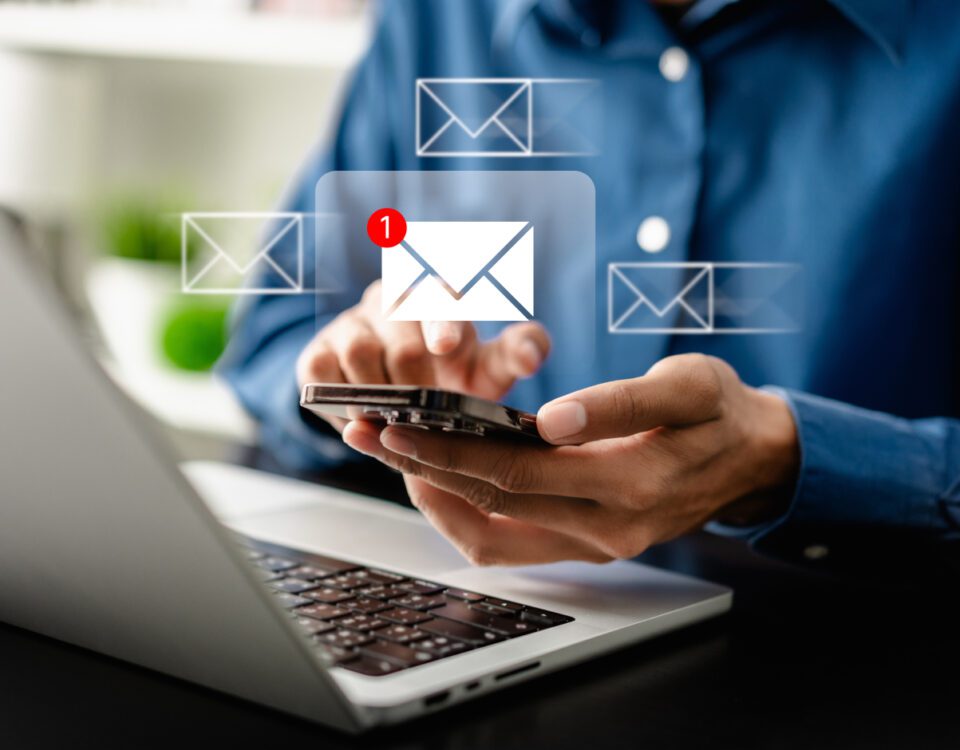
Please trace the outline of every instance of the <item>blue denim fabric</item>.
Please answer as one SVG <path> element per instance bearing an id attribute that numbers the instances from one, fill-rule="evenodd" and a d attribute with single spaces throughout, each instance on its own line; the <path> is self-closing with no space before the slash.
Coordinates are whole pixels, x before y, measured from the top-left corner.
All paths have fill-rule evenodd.
<path id="1" fill-rule="evenodd" d="M 590 175 L 597 188 L 598 303 L 603 305 L 607 264 L 614 261 L 758 261 L 799 263 L 804 267 L 806 312 L 802 333 L 776 336 L 608 336 L 600 331 L 592 382 L 637 376 L 663 356 L 698 350 L 729 361 L 748 384 L 780 387 L 798 420 L 804 464 L 789 513 L 746 536 L 757 549 L 772 554 L 788 529 L 799 529 L 786 556 L 795 557 L 825 528 L 924 529 L 938 538 L 955 533 L 960 519 L 960 426 L 951 419 L 960 413 L 960 325 L 956 291 L 960 275 L 960 137 L 960 4 L 938 0 L 700 0 L 678 25 L 666 24 L 649 3 L 633 0 L 588 3 L 572 0 L 393 0 L 383 5 L 374 41 L 348 87 L 335 133 L 297 177 L 282 207 L 311 213 L 317 179 L 329 170 L 450 169 L 578 169 Z M 606 95 L 601 153 L 596 157 L 552 159 L 422 159 L 414 151 L 414 79 L 437 76 L 565 77 L 598 79 Z M 282 460 L 299 469 L 354 459 L 338 440 L 307 424 L 297 408 L 293 362 L 318 325 L 355 303 L 372 277 L 349 272 L 349 260 L 327 250 L 326 262 L 345 277 L 343 292 L 319 297 L 259 297 L 242 303 L 222 371 L 263 426 L 263 440 Z M 570 364 L 557 357 L 537 377 L 517 384 L 506 400 L 527 410 L 587 383 L 570 376 Z M 663 216 L 672 231 L 668 246 L 654 257 L 637 248 L 636 227 L 648 216 Z M 681 81 L 667 81 L 659 70 L 660 55 L 669 47 L 683 47 L 691 62 Z M 308 244 L 307 278 L 317 249 Z M 480 333 L 493 336 L 497 327 L 485 324 Z M 574 287 L 557 292 L 578 298 Z"/>

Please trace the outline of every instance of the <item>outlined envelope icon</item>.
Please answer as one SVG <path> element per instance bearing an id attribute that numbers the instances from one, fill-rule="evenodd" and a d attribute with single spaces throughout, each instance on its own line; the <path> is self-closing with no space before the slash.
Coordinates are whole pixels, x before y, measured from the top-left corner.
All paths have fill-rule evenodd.
<path id="1" fill-rule="evenodd" d="M 416 153 L 418 157 L 511 157 L 587 155 L 597 152 L 586 133 L 579 130 L 596 131 L 598 82 L 587 79 L 501 78 L 422 78 L 416 80 L 415 99 L 415 127 Z"/>
<path id="2" fill-rule="evenodd" d="M 299 294 L 303 292 L 303 218 L 301 214 L 282 212 L 257 213 L 195 212 L 183 214 L 181 226 L 182 256 L 182 292 L 188 294 Z"/>
<path id="3" fill-rule="evenodd" d="M 505 221 L 409 221 L 405 240 L 399 245 L 381 249 L 383 312 L 388 319 L 398 321 L 462 320 L 477 321 L 521 321 L 533 318 L 534 302 L 534 228 L 532 223 Z"/>
<path id="4" fill-rule="evenodd" d="M 610 263 L 608 274 L 608 328 L 610 333 L 665 333 L 669 334 L 710 333 L 713 329 L 713 269 L 710 263 Z"/>
<path id="5" fill-rule="evenodd" d="M 752 334 L 797 333 L 801 328 L 804 301 L 801 267 L 793 263 L 771 262 L 694 262 L 660 263 L 625 262 L 610 264 L 608 268 L 608 331 L 613 334 Z"/>

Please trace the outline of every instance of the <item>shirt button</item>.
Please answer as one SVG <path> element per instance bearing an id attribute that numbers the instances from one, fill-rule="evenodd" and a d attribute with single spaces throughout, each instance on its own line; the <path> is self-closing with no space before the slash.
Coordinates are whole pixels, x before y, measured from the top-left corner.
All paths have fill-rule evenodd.
<path id="1" fill-rule="evenodd" d="M 665 219 L 659 216 L 650 216 L 643 220 L 638 227 L 636 238 L 637 243 L 641 249 L 649 253 L 656 253 L 661 251 L 668 245 L 671 233 L 669 225 Z"/>
<path id="2" fill-rule="evenodd" d="M 596 29 L 590 28 L 586 28 L 581 34 L 580 40 L 583 45 L 590 48 L 595 48 L 599 46 L 601 42 L 600 34 Z"/>
<path id="3" fill-rule="evenodd" d="M 668 47 L 661 55 L 659 61 L 659 69 L 664 78 L 671 82 L 680 82 L 686 75 L 689 68 L 689 57 L 686 51 L 679 47 Z"/>
<path id="4" fill-rule="evenodd" d="M 829 550 L 827 546 L 819 544 L 808 545 L 804 550 L 803 555 L 808 559 L 813 561 L 822 559 L 829 555 Z"/>

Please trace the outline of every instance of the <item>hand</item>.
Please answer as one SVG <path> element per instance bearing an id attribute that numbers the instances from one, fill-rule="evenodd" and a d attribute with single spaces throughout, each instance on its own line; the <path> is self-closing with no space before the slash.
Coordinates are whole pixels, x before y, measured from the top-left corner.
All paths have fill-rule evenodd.
<path id="1" fill-rule="evenodd" d="M 309 382 L 375 384 L 402 384 L 432 386 L 495 400 L 507 392 L 517 378 L 530 376 L 537 371 L 549 352 L 550 342 L 546 331 L 537 323 L 517 323 L 506 328 L 492 341 L 480 342 L 473 324 L 468 322 L 394 322 L 385 320 L 381 313 L 380 284 L 378 280 L 366 289 L 359 304 L 343 312 L 317 334 L 300 355 L 297 364 L 297 377 L 300 387 Z M 339 431 L 347 421 L 331 417 L 327 420 Z"/>
<path id="2" fill-rule="evenodd" d="M 788 407 L 779 397 L 745 386 L 727 363 L 702 355 L 680 355 L 661 360 L 643 377 L 598 385 L 557 399 L 541 408 L 536 419 L 541 436 L 554 445 L 529 445 L 395 427 L 381 430 L 370 423 L 352 422 L 343 433 L 345 442 L 406 474 L 412 502 L 474 564 L 527 564 L 569 559 L 600 561 L 634 557 L 654 544 L 677 537 L 714 518 L 744 525 L 781 513 L 790 494 L 799 462 L 796 430 Z"/>

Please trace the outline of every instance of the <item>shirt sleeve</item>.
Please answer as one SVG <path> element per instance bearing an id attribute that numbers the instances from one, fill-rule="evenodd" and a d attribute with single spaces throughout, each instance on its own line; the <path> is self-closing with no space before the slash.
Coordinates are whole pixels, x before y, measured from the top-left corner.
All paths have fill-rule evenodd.
<path id="1" fill-rule="evenodd" d="M 706 527 L 715 533 L 745 538 L 758 553 L 829 570 L 887 576 L 894 570 L 909 574 L 911 568 L 955 573 L 960 567 L 960 421 L 943 418 L 910 420 L 795 391 L 767 386 L 763 389 L 784 399 L 790 408 L 797 428 L 802 460 L 793 496 L 786 512 L 774 521 L 743 529 L 713 522 Z"/>
<path id="2" fill-rule="evenodd" d="M 216 371 L 233 389 L 246 409 L 259 422 L 261 445 L 288 467 L 300 471 L 320 470 L 347 460 L 359 460 L 359 455 L 347 448 L 333 429 L 300 408 L 295 371 L 297 357 L 313 336 L 342 310 L 356 304 L 370 279 L 362 278 L 351 265 L 344 248 L 324 247 L 322 277 L 335 280 L 336 292 L 295 295 L 242 295 L 232 313 L 230 341 Z M 281 203 L 281 211 L 304 215 L 304 229 L 300 245 L 294 233 L 288 233 L 270 252 L 276 258 L 302 252 L 304 287 L 313 288 L 311 280 L 318 279 L 318 247 L 314 213 L 316 184 L 325 173 L 336 170 L 391 170 L 396 164 L 395 124 L 382 115 L 382 91 L 391 90 L 389 79 L 397 51 L 397 14 L 385 13 L 379 20 L 370 48 L 349 83 L 331 143 L 310 158 Z"/>

